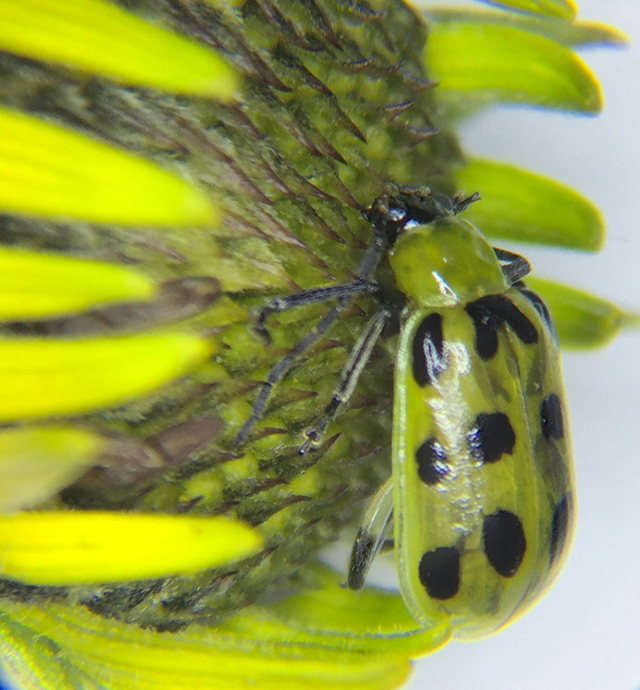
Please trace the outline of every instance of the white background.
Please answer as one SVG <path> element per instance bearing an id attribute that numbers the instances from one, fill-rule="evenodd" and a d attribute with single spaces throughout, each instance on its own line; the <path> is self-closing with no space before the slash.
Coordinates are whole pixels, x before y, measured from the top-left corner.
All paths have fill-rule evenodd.
<path id="1" fill-rule="evenodd" d="M 434 655 L 420 660 L 409 688 L 441 690 L 637 690 L 640 686 L 640 402 L 640 333 L 624 335 L 606 350 L 588 354 L 565 354 L 565 374 L 573 426 L 579 497 L 579 517 L 577 535 L 570 560 L 551 592 L 527 615 L 491 639 L 473 643 L 453 643 Z M 513 163 L 563 181 L 582 192 L 599 206 L 608 221 L 608 240 L 603 253 L 592 256 L 554 250 L 525 250 L 540 275 L 555 277 L 606 296 L 631 309 L 640 310 L 640 0 L 579 0 L 580 18 L 601 20 L 623 29 L 636 44 L 624 49 L 588 49 L 581 54 L 601 80 L 606 101 L 603 115 L 593 118 L 507 108 L 488 112 L 466 127 L 462 138 L 468 152 Z"/>

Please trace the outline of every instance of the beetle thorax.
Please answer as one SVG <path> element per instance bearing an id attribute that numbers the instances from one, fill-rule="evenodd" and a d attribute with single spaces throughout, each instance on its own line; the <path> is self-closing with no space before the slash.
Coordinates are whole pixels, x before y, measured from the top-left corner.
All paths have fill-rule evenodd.
<path id="1" fill-rule="evenodd" d="M 501 293 L 509 289 L 500 265 L 490 244 L 477 228 L 467 221 L 451 217 L 426 225 L 408 226 L 398 239 L 390 253 L 389 258 L 398 286 L 415 305 L 422 308 L 463 304 L 488 294 Z"/>

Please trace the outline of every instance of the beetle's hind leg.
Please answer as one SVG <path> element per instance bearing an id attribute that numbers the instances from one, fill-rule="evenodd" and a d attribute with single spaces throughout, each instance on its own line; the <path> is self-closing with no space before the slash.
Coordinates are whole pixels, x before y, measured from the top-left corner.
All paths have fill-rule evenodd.
<path id="1" fill-rule="evenodd" d="M 360 590 L 364 585 L 367 574 L 376 555 L 382 548 L 387 540 L 393 524 L 393 481 L 390 477 L 378 490 L 372 499 L 362 519 L 360 528 L 353 545 L 350 558 L 347 579 L 347 586 L 353 590 Z"/>

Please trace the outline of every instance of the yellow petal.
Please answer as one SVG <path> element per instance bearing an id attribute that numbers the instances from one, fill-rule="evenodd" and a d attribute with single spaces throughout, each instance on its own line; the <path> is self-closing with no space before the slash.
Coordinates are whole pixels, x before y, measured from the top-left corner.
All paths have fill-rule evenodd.
<path id="1" fill-rule="evenodd" d="M 82 475 L 95 461 L 104 442 L 102 437 L 85 430 L 69 428 L 44 428 L 42 429 L 19 429 L 0 432 L 0 511 L 7 512 L 27 507 L 47 499 Z"/>
<path id="2" fill-rule="evenodd" d="M 48 638 L 35 634 L 33 630 L 11 619 L 8 615 L 0 614 L 0 654 L 3 661 L 3 681 L 8 680 L 11 688 L 20 688 L 20 690 L 89 690 L 105 690 L 105 686 L 99 687 L 95 681 L 70 664 L 50 648 L 51 642 Z"/>
<path id="3" fill-rule="evenodd" d="M 533 32 L 505 25 L 475 22 L 454 21 L 433 24 L 426 44 L 425 57 L 430 76 L 438 82 L 438 98 L 447 103 L 460 104 L 468 110 L 475 102 L 479 104 L 500 103 L 515 103 L 587 113 L 598 113 L 602 107 L 602 97 L 597 80 L 586 64 L 566 47 Z"/>
<path id="4" fill-rule="evenodd" d="M 551 179 L 502 163 L 480 159 L 470 159 L 467 165 L 455 174 L 458 188 L 469 193 L 479 192 L 482 199 L 465 210 L 465 217 L 477 224 L 487 236 L 537 244 L 544 244 L 588 251 L 598 251 L 602 247 L 605 237 L 605 226 L 603 216 L 592 203 L 574 190 Z"/>
<path id="5" fill-rule="evenodd" d="M 24 319 L 57 316 L 116 301 L 142 300 L 151 297 L 155 291 L 154 282 L 133 269 L 117 265 L 66 256 L 0 248 L 0 319 Z"/>
<path id="6" fill-rule="evenodd" d="M 0 605 L 7 615 L 0 615 L 0 651 L 20 684 L 33 676 L 51 679 L 36 686 L 42 690 L 72 690 L 74 681 L 85 675 L 112 690 L 216 690 L 224 689 L 305 690 L 309 687 L 325 687 L 337 690 L 392 690 L 405 680 L 409 671 L 408 657 L 432 651 L 448 639 L 449 628 L 445 624 L 430 630 L 420 630 L 409 616 L 399 595 L 368 588 L 360 593 L 340 591 L 339 576 L 326 568 L 316 569 L 318 589 L 296 595 L 277 605 L 251 606 L 214 627 L 204 628 L 196 624 L 177 634 L 166 635 L 104 619 L 80 608 L 52 602 L 37 606 L 4 600 Z M 56 656 L 47 655 L 47 643 L 55 645 Z M 24 644 L 30 633 L 33 638 L 30 645 Z"/>
<path id="7" fill-rule="evenodd" d="M 441 5 L 443 6 L 430 6 L 424 10 L 428 23 L 471 22 L 505 25 L 532 31 L 568 47 L 577 47 L 603 45 L 614 46 L 629 44 L 630 40 L 624 33 L 615 27 L 600 22 L 588 21 L 567 21 L 563 19 L 548 18 L 522 13 L 508 13 L 497 11 L 485 11 L 472 8 Z"/>
<path id="8" fill-rule="evenodd" d="M 26 115 L 0 108 L 0 212 L 52 218 L 75 218 L 97 223 L 118 223 L 128 225 L 202 225 L 215 221 L 216 210 L 204 192 L 180 177 L 161 168 L 153 163 L 80 134 Z"/>
<path id="9" fill-rule="evenodd" d="M 0 517 L 0 574 L 5 578 L 38 585 L 58 585 L 147 579 L 177 574 L 187 574 L 239 560 L 257 552 L 262 547 L 262 541 L 255 531 L 238 521 L 223 517 L 194 517 L 188 516 L 77 511 L 73 512 L 27 513 Z"/>
<path id="10" fill-rule="evenodd" d="M 175 333 L 75 340 L 0 339 L 0 422 L 53 415 L 77 413 L 122 403 L 131 398 L 145 394 L 177 377 L 181 376 L 207 358 L 212 353 L 212 345 L 195 336 Z"/>
<path id="11" fill-rule="evenodd" d="M 447 617 L 443 616 L 442 623 L 428 629 L 420 628 L 407 611 L 405 603 L 399 593 L 368 587 L 357 592 L 344 588 L 344 578 L 327 568 L 317 568 L 317 587 L 306 588 L 301 592 L 285 599 L 260 611 L 256 607 L 236 615 L 226 624 L 238 632 L 252 633 L 266 639 L 276 638 L 283 639 L 288 635 L 293 640 L 367 652 L 403 653 L 409 656 L 417 656 L 432 652 L 443 645 L 450 639 L 451 633 Z"/>
<path id="12" fill-rule="evenodd" d="M 528 277 L 525 282 L 542 295 L 547 302 L 554 316 L 560 345 L 567 349 L 593 349 L 606 346 L 624 329 L 640 329 L 640 314 L 627 312 L 614 303 L 574 287 L 534 277 Z"/>
<path id="13" fill-rule="evenodd" d="M 294 690 L 308 690 L 315 687 L 337 690 L 391 690 L 400 686 L 410 673 L 410 664 L 406 656 L 395 654 L 370 654 L 283 640 L 279 642 L 233 634 L 226 627 L 206 629 L 192 624 L 186 631 L 173 634 L 163 634 L 104 619 L 85 610 L 47 602 L 46 607 L 5 601 L 0 605 L 10 616 L 0 615 L 0 631 L 4 633 L 0 648 L 10 671 L 17 667 L 23 674 L 14 676 L 20 684 L 25 676 L 23 653 L 29 660 L 27 672 L 47 680 L 37 690 L 56 690 L 78 687 L 78 678 L 90 678 L 109 690 Z M 32 638 L 30 646 L 23 643 L 30 633 Z M 60 678 L 71 684 L 61 687 Z M 56 651 L 50 654 L 52 643 Z"/>
<path id="14" fill-rule="evenodd" d="M 233 70 L 211 49 L 146 21 L 107 2 L 100 0 L 0 0 L 0 49 L 37 60 L 43 60 L 62 64 L 128 84 L 158 88 L 179 93 L 205 95 L 227 100 L 232 97 L 237 87 L 237 78 Z"/>
<path id="15" fill-rule="evenodd" d="M 484 0 L 487 2 L 510 9 L 539 15 L 549 17 L 554 17 L 571 20 L 576 16 L 577 10 L 577 6 L 573 0 Z"/>

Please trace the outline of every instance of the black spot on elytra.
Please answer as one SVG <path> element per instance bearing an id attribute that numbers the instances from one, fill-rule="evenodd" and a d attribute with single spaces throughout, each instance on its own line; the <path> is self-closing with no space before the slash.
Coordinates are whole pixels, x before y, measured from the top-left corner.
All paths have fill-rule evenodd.
<path id="1" fill-rule="evenodd" d="M 494 295 L 485 297 L 485 305 L 489 304 L 489 308 L 493 309 L 495 314 L 501 317 L 510 327 L 521 342 L 525 344 L 532 344 L 538 342 L 538 332 L 532 321 L 514 304 L 512 300 L 503 295 Z"/>
<path id="2" fill-rule="evenodd" d="M 552 519 L 551 527 L 550 550 L 550 565 L 552 565 L 558 556 L 563 552 L 567 537 L 569 528 L 572 510 L 571 497 L 569 494 L 565 494 L 555 507 Z"/>
<path id="3" fill-rule="evenodd" d="M 418 467 L 418 475 L 423 482 L 428 485 L 433 485 L 437 483 L 450 472 L 450 468 L 447 463 L 447 457 L 443 447 L 436 438 L 430 438 L 421 445 L 416 451 L 415 456 Z"/>
<path id="4" fill-rule="evenodd" d="M 498 352 L 498 331 L 504 322 L 509 326 L 519 340 L 526 345 L 538 342 L 538 333 L 536 327 L 530 320 L 505 294 L 494 294 L 485 296 L 466 305 L 465 310 L 473 321 L 475 333 L 475 349 L 482 360 L 489 360 Z"/>
<path id="5" fill-rule="evenodd" d="M 442 373 L 446 367 L 444 360 L 444 346 L 442 326 L 442 316 L 437 313 L 432 313 L 424 318 L 416 330 L 412 344 L 412 361 L 413 375 L 417 384 L 422 387 L 429 385 Z"/>
<path id="6" fill-rule="evenodd" d="M 423 555 L 419 565 L 419 578 L 428 595 L 434 599 L 443 600 L 451 599 L 458 593 L 460 585 L 460 555 L 456 547 L 440 547 Z"/>
<path id="7" fill-rule="evenodd" d="M 562 404 L 560 398 L 557 394 L 553 393 L 541 402 L 540 415 L 542 433 L 546 439 L 561 440 L 564 436 L 564 426 Z"/>
<path id="8" fill-rule="evenodd" d="M 555 336 L 555 326 L 548 307 L 542 298 L 538 294 L 531 290 L 523 287 L 519 291 L 534 307 L 546 324 L 550 331 Z"/>
<path id="9" fill-rule="evenodd" d="M 483 528 L 484 552 L 489 562 L 498 574 L 506 578 L 514 576 L 517 572 L 523 560 L 527 545 L 523 527 L 519 518 L 513 513 L 503 510 L 499 510 L 484 519 Z"/>
<path id="10" fill-rule="evenodd" d="M 493 314 L 476 301 L 466 305 L 465 310 L 471 318 L 473 322 L 475 333 L 475 349 L 479 357 L 485 361 L 490 359 L 495 356 L 498 350 L 498 336 L 497 331 L 501 324 L 500 320 L 496 318 Z"/>
<path id="11" fill-rule="evenodd" d="M 507 415 L 501 412 L 483 413 L 478 415 L 468 435 L 471 453 L 474 458 L 483 463 L 494 463 L 501 459 L 504 454 L 512 454 L 516 441 L 516 435 Z"/>

